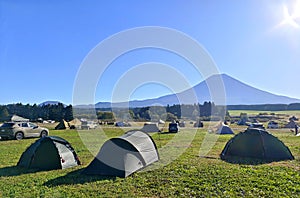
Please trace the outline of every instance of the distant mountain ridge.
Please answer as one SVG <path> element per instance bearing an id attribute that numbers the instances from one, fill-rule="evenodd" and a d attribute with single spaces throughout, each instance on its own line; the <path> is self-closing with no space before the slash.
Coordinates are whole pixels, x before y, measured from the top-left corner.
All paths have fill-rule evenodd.
<path id="1" fill-rule="evenodd" d="M 57 104 L 62 103 L 65 107 L 66 105 L 61 102 L 57 101 L 46 101 L 41 103 L 40 102 L 39 106 L 43 106 L 52 105 L 59 105 Z"/>
<path id="2" fill-rule="evenodd" d="M 197 98 L 197 102 L 201 104 L 206 101 L 212 101 L 214 102 L 209 91 L 209 85 L 215 85 L 215 81 L 216 82 L 221 79 L 223 82 L 225 95 L 220 95 L 225 97 L 226 105 L 248 105 L 271 104 L 283 104 L 300 103 L 300 99 L 293 98 L 285 96 L 273 94 L 269 92 L 253 87 L 234 78 L 226 74 L 217 74 L 209 77 L 203 81 L 191 88 L 182 92 L 175 94 L 171 94 L 163 96 L 157 98 L 142 100 L 135 100 L 127 102 L 112 103 L 108 102 L 99 102 L 94 105 L 77 105 L 76 108 L 94 108 L 129 107 L 144 107 L 158 105 L 164 106 L 176 104 L 192 104 L 196 101 L 191 100 L 191 93 L 195 93 Z M 54 105 L 59 103 L 59 101 L 48 101 L 38 104 L 41 106 L 51 104 L 49 105 Z"/>
<path id="3" fill-rule="evenodd" d="M 111 104 L 108 102 L 99 102 L 95 104 L 96 108 L 123 107 L 142 107 L 151 106 L 159 104 L 163 106 L 177 104 L 191 104 L 188 102 L 191 102 L 189 93 L 195 93 L 197 97 L 198 102 L 201 103 L 212 100 L 211 95 L 209 91 L 208 84 L 213 84 L 218 79 L 222 79 L 224 86 L 225 95 L 226 99 L 226 105 L 243 105 L 266 104 L 283 104 L 300 103 L 299 99 L 273 94 L 269 92 L 265 91 L 259 89 L 246 84 L 226 74 L 217 74 L 210 77 L 191 88 L 182 92 L 176 94 L 172 94 L 152 99 L 141 100 L 137 100 L 126 102 L 115 103 Z M 178 98 L 181 98 L 180 103 Z"/>

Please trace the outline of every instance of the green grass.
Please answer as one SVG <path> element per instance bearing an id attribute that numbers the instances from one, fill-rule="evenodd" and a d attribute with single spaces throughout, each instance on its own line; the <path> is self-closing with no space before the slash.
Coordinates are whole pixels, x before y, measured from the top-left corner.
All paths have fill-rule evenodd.
<path id="1" fill-rule="evenodd" d="M 272 113 L 279 114 L 292 115 L 290 116 L 294 115 L 298 117 L 300 116 L 300 111 L 298 110 L 282 111 L 265 111 L 249 110 L 230 110 L 228 111 L 231 116 L 240 116 L 241 113 L 247 113 L 248 116 L 254 116 L 259 114 L 260 113 L 266 113 L 270 114 Z"/>
<path id="2" fill-rule="evenodd" d="M 248 110 L 228 110 L 228 111 L 231 117 L 232 116 L 240 116 L 241 113 L 247 113 L 248 116 L 253 115 L 258 115 L 260 113 L 274 113 L 270 111 L 264 111 Z"/>
<path id="3" fill-rule="evenodd" d="M 182 141 L 170 142 L 175 134 L 151 134 L 159 149 L 169 145 L 170 149 L 170 156 L 180 148 L 187 148 L 185 152 L 178 158 L 171 163 L 158 169 L 150 171 L 140 171 L 126 178 L 118 178 L 94 176 L 87 176 L 80 173 L 94 158 L 93 154 L 87 149 L 81 140 L 79 134 L 74 130 L 58 131 L 50 130 L 51 135 L 57 135 L 69 141 L 75 149 L 83 165 L 73 168 L 62 170 L 34 172 L 16 167 L 16 165 L 22 153 L 35 139 L 0 141 L 0 197 L 205 197 L 209 196 L 230 197 L 235 197 L 239 196 L 252 197 L 262 196 L 269 197 L 300 197 L 300 137 L 295 137 L 289 131 L 275 130 L 269 131 L 274 135 L 284 142 L 290 149 L 296 159 L 292 161 L 274 162 L 269 164 L 255 165 L 240 165 L 227 163 L 219 159 L 219 155 L 227 141 L 233 136 L 225 135 L 219 137 L 216 143 L 207 155 L 209 157 L 199 157 L 200 147 L 206 133 L 204 129 L 198 130 L 191 144 L 188 144 L 188 139 L 184 135 L 192 132 L 188 129 L 180 130 Z M 86 142 L 97 144 L 97 131 L 82 131 L 86 134 Z M 122 130 L 114 128 L 105 129 L 106 138 L 114 137 L 123 134 Z M 93 149 L 99 151 L 98 145 L 95 145 Z M 161 163 L 156 163 L 149 167 L 157 166 Z M 216 135 L 211 135 L 213 139 Z M 161 161 L 166 160 L 162 158 Z"/>

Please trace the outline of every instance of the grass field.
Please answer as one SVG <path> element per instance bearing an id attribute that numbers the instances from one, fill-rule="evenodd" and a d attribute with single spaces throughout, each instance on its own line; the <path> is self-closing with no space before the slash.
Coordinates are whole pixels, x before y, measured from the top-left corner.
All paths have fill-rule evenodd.
<path id="1" fill-rule="evenodd" d="M 300 197 L 300 137 L 295 137 L 290 131 L 276 130 L 269 131 L 274 135 L 284 142 L 290 149 L 296 159 L 292 161 L 275 162 L 267 164 L 257 165 L 248 165 L 230 164 L 219 159 L 219 155 L 227 141 L 233 136 L 231 135 L 218 136 L 218 140 L 206 157 L 199 157 L 199 152 L 203 138 L 207 132 L 204 128 L 197 131 L 197 132 L 191 144 L 185 145 L 184 141 L 169 146 L 175 150 L 183 146 L 187 147 L 186 151 L 178 158 L 166 166 L 150 171 L 144 171 L 138 172 L 126 178 L 119 178 L 95 176 L 92 177 L 81 174 L 81 171 L 92 161 L 94 157 L 81 141 L 79 134 L 74 130 L 58 131 L 50 130 L 51 135 L 56 135 L 66 139 L 72 144 L 83 164 L 83 165 L 73 168 L 61 170 L 35 172 L 16 167 L 16 165 L 22 153 L 35 139 L 0 141 L 0 197 L 205 197 L 209 196 L 232 197 L 242 196 L 249 197 L 256 197 L 260 196 L 271 197 Z M 173 140 L 174 134 L 158 134 L 151 134 L 159 149 Z M 104 130 L 107 137 L 114 137 L 123 134 L 123 130 L 115 128 L 108 128 Z M 85 131 L 92 140 L 97 131 L 89 130 L 91 131 Z M 182 134 L 189 134 L 191 129 L 184 129 L 179 132 Z M 242 128 L 237 128 L 235 134 L 244 129 Z M 214 137 L 217 135 L 210 135 Z"/>
<path id="2" fill-rule="evenodd" d="M 231 116 L 240 116 L 241 113 L 247 113 L 247 115 L 252 116 L 258 115 L 260 113 L 265 113 L 272 114 L 270 113 L 279 114 L 283 114 L 293 116 L 293 115 L 297 117 L 300 117 L 300 111 L 298 110 L 282 111 L 265 111 L 249 110 L 230 110 L 228 111 Z"/>

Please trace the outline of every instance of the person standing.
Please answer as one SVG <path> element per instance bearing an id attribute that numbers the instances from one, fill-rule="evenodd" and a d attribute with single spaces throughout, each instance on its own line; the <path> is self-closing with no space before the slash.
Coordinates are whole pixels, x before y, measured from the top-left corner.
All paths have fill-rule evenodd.
<path id="1" fill-rule="evenodd" d="M 299 134 L 298 133 L 298 126 L 299 125 L 295 124 L 295 135 Z"/>

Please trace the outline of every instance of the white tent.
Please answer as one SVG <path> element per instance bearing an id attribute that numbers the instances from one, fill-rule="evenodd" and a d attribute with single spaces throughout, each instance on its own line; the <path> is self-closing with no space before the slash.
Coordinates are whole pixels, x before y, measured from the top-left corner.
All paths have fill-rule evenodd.
<path id="1" fill-rule="evenodd" d="M 17 115 L 13 115 L 11 119 L 11 121 L 16 122 L 29 122 L 29 119 L 25 118 L 22 117 Z"/>

